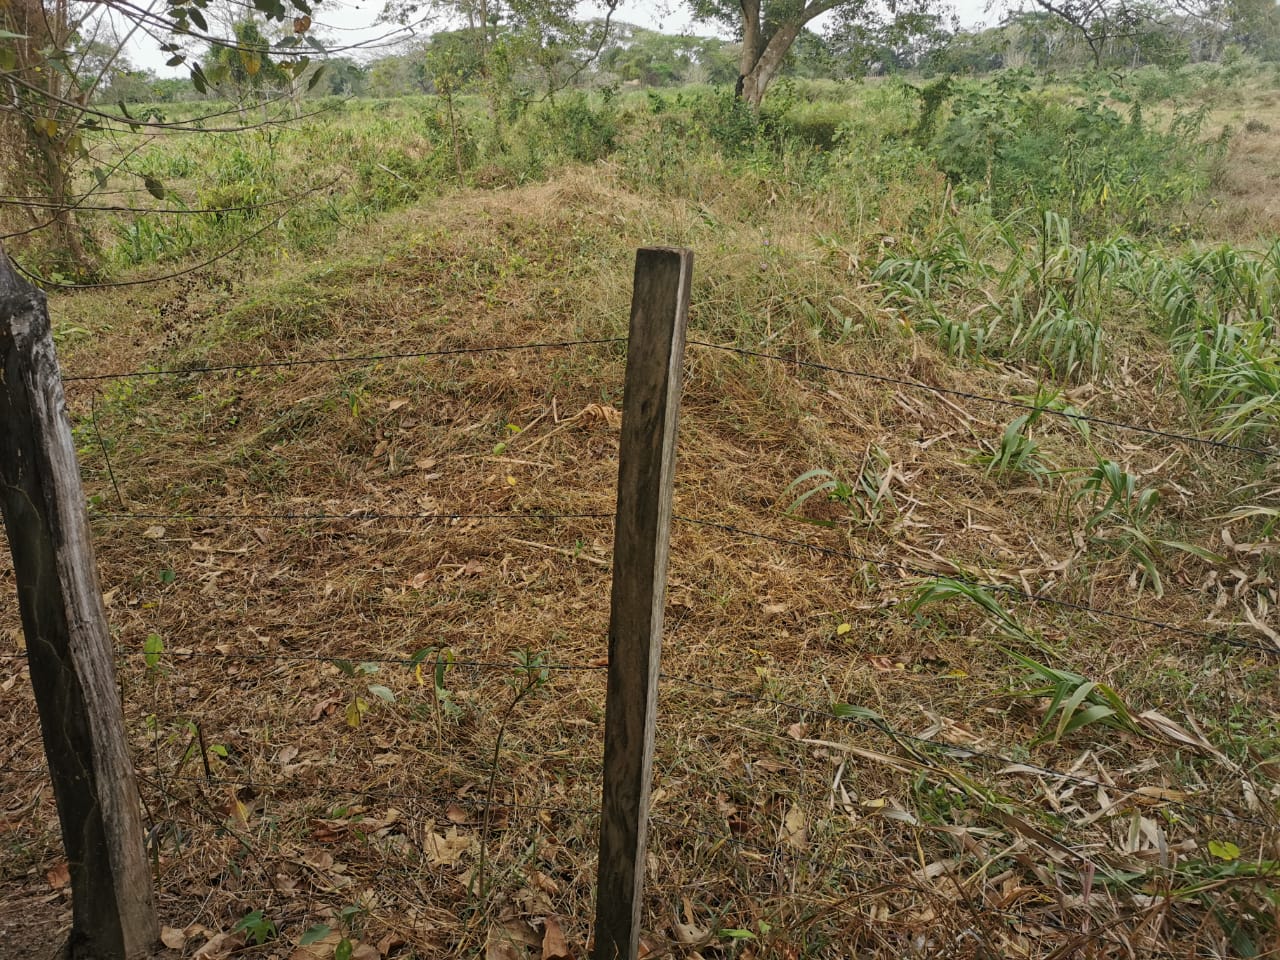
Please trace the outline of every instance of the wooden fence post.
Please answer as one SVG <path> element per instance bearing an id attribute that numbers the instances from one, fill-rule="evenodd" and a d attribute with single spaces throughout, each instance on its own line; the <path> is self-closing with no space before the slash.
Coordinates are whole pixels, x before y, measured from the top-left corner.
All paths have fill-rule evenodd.
<path id="1" fill-rule="evenodd" d="M 159 937 L 150 876 L 146 859 L 138 793 L 126 741 L 110 641 L 89 532 L 80 477 L 44 295 L 19 277 L 0 247 L 0 504 L 12 554 L 30 671 L 69 867 L 73 898 L 73 926 L 65 955 L 73 960 L 137 960 L 151 955 Z"/>
<path id="2" fill-rule="evenodd" d="M 676 438 L 693 255 L 687 250 L 648 248 L 637 252 L 627 355 L 622 420 L 610 622 L 603 785 L 595 931 L 594 960 L 635 960 L 638 952 L 665 593 Z"/>

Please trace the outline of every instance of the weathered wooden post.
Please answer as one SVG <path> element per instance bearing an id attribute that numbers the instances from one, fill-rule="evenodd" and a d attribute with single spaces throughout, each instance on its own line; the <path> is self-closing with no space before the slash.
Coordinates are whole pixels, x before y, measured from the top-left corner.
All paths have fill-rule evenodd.
<path id="1" fill-rule="evenodd" d="M 30 670 L 70 874 L 73 898 L 73 926 L 65 955 L 72 960 L 137 960 L 152 955 L 158 932 L 135 779 L 128 752 L 108 630 L 90 538 L 80 478 L 44 294 L 20 278 L 0 246 L 0 504 L 11 549 Z"/>
<path id="2" fill-rule="evenodd" d="M 693 254 L 687 250 L 648 248 L 637 252 L 623 402 L 610 624 L 603 787 L 595 931 L 594 960 L 635 960 L 638 951 L 669 541 L 673 473 Z"/>

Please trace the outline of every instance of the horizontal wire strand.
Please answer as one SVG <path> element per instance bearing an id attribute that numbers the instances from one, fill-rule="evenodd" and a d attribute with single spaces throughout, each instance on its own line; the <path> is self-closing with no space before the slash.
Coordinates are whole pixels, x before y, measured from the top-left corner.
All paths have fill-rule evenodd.
<path id="1" fill-rule="evenodd" d="M 673 514 L 672 519 L 678 522 L 715 529 L 776 544 L 802 548 L 824 555 L 848 559 L 882 568 L 894 568 L 906 571 L 914 575 L 935 579 L 946 579 L 1004 593 L 1032 602 L 1055 606 L 1150 627 L 1187 636 L 1251 650 L 1270 656 L 1280 656 L 1280 648 L 1273 649 L 1264 645 L 1234 638 L 1226 634 L 1206 632 L 1142 616 L 1051 597 L 1026 591 L 1004 584 L 987 582 L 917 566 L 905 561 L 875 559 L 847 550 L 786 538 L 715 521 Z"/>
<path id="2" fill-rule="evenodd" d="M 1073 422 L 1085 422 L 1178 441 L 1240 452 L 1263 458 L 1275 456 L 1275 451 L 1264 448 L 1247 446 L 1214 439 L 1176 433 L 1145 425 L 1053 409 L 1031 403 L 932 385 L 927 383 L 782 356 L 730 345 L 718 344 L 694 339 L 687 341 L 690 345 L 853 377 L 879 383 L 919 390 L 941 395 L 983 402 L 1061 418 Z"/>
<path id="3" fill-rule="evenodd" d="M 195 365 L 187 367 L 144 369 L 97 374 L 63 376 L 62 381 L 68 383 L 143 378 L 153 376 L 181 376 L 260 369 L 303 367 L 330 364 L 355 364 L 397 360 L 418 359 L 475 354 L 485 354 L 612 344 L 626 342 L 626 337 L 614 337 L 560 341 L 550 341 L 475 347 L 442 348 L 433 350 L 281 360 L 267 360 L 229 364 Z"/>

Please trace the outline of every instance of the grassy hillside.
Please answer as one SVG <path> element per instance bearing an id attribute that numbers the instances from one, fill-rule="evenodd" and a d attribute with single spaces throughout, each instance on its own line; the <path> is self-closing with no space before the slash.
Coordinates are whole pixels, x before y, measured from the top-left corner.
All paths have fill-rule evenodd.
<path id="1" fill-rule="evenodd" d="M 238 255 L 160 284 L 62 293 L 53 302 L 165 915 L 183 955 L 330 958 L 345 937 L 367 956 L 583 957 L 592 918 L 616 447 L 633 254 L 643 244 L 685 244 L 697 255 L 680 439 L 645 920 L 648 956 L 851 957 L 1263 956 L 1277 947 L 1276 828 L 1280 801 L 1275 446 L 1280 388 L 1274 324 L 1280 254 L 1264 147 L 1280 120 L 1275 94 L 1258 80 L 1243 94 L 1213 101 L 1188 140 L 1194 98 L 1156 101 L 1138 121 L 1081 92 L 976 86 L 955 91 L 931 121 L 909 89 L 868 87 L 853 101 L 791 99 L 760 127 L 706 93 L 612 105 L 571 98 L 526 119 L 520 144 L 499 159 L 476 154 L 459 179 L 449 138 L 412 102 L 359 110 L 228 148 L 193 140 L 146 155 L 172 191 L 210 196 L 332 181 L 271 227 L 273 213 L 139 220 L 184 242 L 141 252 L 123 279 L 183 270 L 260 225 L 269 227 Z M 11 896 L 47 896 L 60 845 L 20 659 L 9 667 L 5 874 Z M 20 645 L 15 603 L 5 600 L 0 626 Z"/>

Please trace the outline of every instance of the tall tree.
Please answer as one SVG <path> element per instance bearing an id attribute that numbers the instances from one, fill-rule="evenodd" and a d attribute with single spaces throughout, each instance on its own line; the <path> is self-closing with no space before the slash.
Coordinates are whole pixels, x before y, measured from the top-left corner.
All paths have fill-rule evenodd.
<path id="1" fill-rule="evenodd" d="M 822 18 L 825 30 L 854 34 L 861 30 L 909 30 L 917 15 L 931 8 L 944 6 L 943 0 L 847 0 L 690 0 L 695 17 L 705 22 L 719 23 L 734 31 L 742 42 L 736 93 L 754 108 L 759 108 L 769 87 L 779 74 L 794 44 L 806 26 Z"/>

